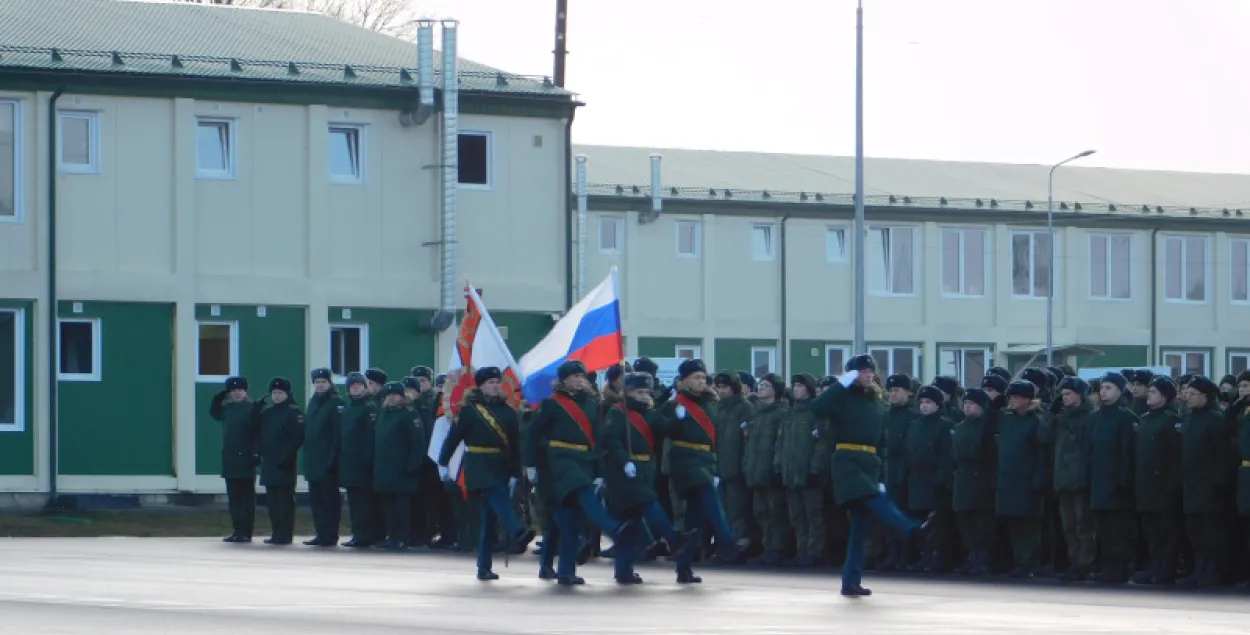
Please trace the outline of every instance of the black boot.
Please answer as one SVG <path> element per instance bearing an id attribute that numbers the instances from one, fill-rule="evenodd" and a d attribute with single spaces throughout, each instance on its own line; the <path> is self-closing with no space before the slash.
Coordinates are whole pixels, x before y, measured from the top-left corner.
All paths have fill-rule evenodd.
<path id="1" fill-rule="evenodd" d="M 897 570 L 901 564 L 901 554 L 902 550 L 898 544 L 894 543 L 889 546 L 886 557 L 875 567 L 877 571 L 887 572 Z"/>
<path id="2" fill-rule="evenodd" d="M 1148 585 L 1157 584 L 1156 580 L 1159 576 L 1160 568 L 1160 564 L 1158 558 L 1151 558 L 1147 564 L 1146 568 L 1132 576 L 1132 583 L 1140 585 Z"/>
<path id="3" fill-rule="evenodd" d="M 917 573 L 926 571 L 932 561 L 934 556 L 934 552 L 926 550 L 919 561 L 906 568 L 907 572 Z"/>
<path id="4" fill-rule="evenodd" d="M 1102 571 L 1094 577 L 1094 581 L 1103 583 L 1114 584 L 1122 584 L 1128 581 L 1127 563 L 1117 559 L 1108 559 L 1104 566 Z"/>
<path id="5" fill-rule="evenodd" d="M 973 576 L 984 576 L 990 574 L 991 570 L 990 559 L 990 553 L 982 551 L 984 552 L 978 552 L 975 566 L 969 574 Z"/>
<path id="6" fill-rule="evenodd" d="M 1201 579 L 1206 567 L 1206 558 L 1196 558 L 1194 563 L 1193 570 L 1190 575 L 1179 580 L 1176 584 L 1186 587 L 1197 587 L 1201 586 Z"/>

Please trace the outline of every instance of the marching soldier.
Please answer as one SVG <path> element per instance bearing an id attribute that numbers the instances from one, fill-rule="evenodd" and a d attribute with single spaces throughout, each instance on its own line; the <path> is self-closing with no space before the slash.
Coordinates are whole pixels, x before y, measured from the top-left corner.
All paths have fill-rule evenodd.
<path id="1" fill-rule="evenodd" d="M 1060 410 L 1051 421 L 1050 441 L 1054 448 L 1053 486 L 1058 496 L 1059 510 L 1068 556 L 1068 569 L 1057 577 L 1064 581 L 1083 581 L 1090 574 L 1097 547 L 1089 498 L 1091 453 L 1090 434 L 1092 412 L 1088 402 L 1089 387 L 1087 382 L 1076 377 L 1065 377 L 1059 385 Z"/>
<path id="2" fill-rule="evenodd" d="M 297 460 L 299 451 L 304 442 L 305 422 L 303 413 L 291 397 L 291 381 L 277 376 L 269 382 L 269 396 L 252 405 L 252 416 L 260 431 L 260 480 L 266 491 L 267 506 L 272 527 L 271 537 L 264 542 L 273 545 L 290 545 L 293 540 L 295 517 L 295 489 L 297 478 Z"/>
<path id="3" fill-rule="evenodd" d="M 244 377 L 229 377 L 225 383 L 224 390 L 215 395 L 210 406 L 210 417 L 222 423 L 222 443 L 221 476 L 225 480 L 229 511 L 232 523 L 232 533 L 222 540 L 228 543 L 251 543 L 255 519 L 257 466 L 260 460 L 258 454 L 258 430 L 252 414 L 252 402 L 248 396 L 248 380 Z"/>
<path id="4" fill-rule="evenodd" d="M 378 493 L 386 521 L 386 539 L 376 547 L 396 551 L 407 549 L 410 537 L 411 498 L 419 489 L 421 467 L 427 456 L 422 450 L 426 445 L 424 428 L 416 411 L 406 407 L 403 385 L 399 382 L 388 382 L 381 391 L 382 403 L 375 430 L 374 443 L 374 489 Z"/>
<path id="5" fill-rule="evenodd" d="M 1148 409 L 1141 417 L 1137 429 L 1134 488 L 1136 509 L 1148 547 L 1149 559 L 1147 568 L 1132 579 L 1135 583 L 1169 585 L 1175 581 L 1181 533 L 1182 475 L 1182 458 L 1181 417 L 1174 403 L 1176 388 L 1169 377 L 1159 376 L 1151 379 L 1145 401 Z"/>
<path id="6" fill-rule="evenodd" d="M 953 467 L 952 505 L 964 549 L 968 552 L 967 561 L 959 572 L 968 575 L 983 575 L 990 572 L 990 558 L 995 532 L 995 501 L 994 488 L 996 476 L 995 455 L 995 426 L 988 413 L 995 404 L 984 389 L 970 389 L 965 393 L 964 406 L 965 418 L 954 426 L 951 443 Z M 986 376 L 987 381 L 992 377 L 996 383 L 1004 381 L 998 376 Z"/>
<path id="7" fill-rule="evenodd" d="M 921 560 L 911 567 L 910 571 L 934 573 L 942 572 L 947 561 L 955 555 L 950 541 L 949 518 L 951 511 L 952 454 L 951 445 L 953 423 L 945 415 L 949 411 L 945 406 L 946 393 L 937 386 L 925 386 L 920 389 L 918 396 L 919 417 L 911 421 L 905 444 L 906 449 L 904 459 L 907 482 L 908 508 L 918 514 L 933 515 L 933 540 L 922 555 Z"/>
<path id="8" fill-rule="evenodd" d="M 1032 578 L 1039 563 L 1044 492 L 1046 480 L 1043 420 L 1043 410 L 1040 400 L 1036 399 L 1037 386 L 1029 380 L 1018 380 L 1009 384 L 1006 392 L 1008 407 L 1000 414 L 998 422 L 998 464 L 995 506 L 997 515 L 1005 519 L 1012 550 L 1014 566 L 1011 576 L 1017 578 Z"/>
<path id="9" fill-rule="evenodd" d="M 1108 373 L 1101 378 L 1102 407 L 1092 416 L 1090 432 L 1091 464 L 1090 504 L 1101 549 L 1102 570 L 1094 579 L 1099 582 L 1120 583 L 1127 581 L 1131 564 L 1134 560 L 1137 528 L 1132 486 L 1134 477 L 1133 465 L 1135 435 L 1138 419 L 1127 407 L 1123 394 L 1128 382 L 1120 373 Z"/>
<path id="10" fill-rule="evenodd" d="M 367 388 L 367 380 L 362 373 L 350 373 L 346 380 L 349 402 L 340 416 L 340 483 L 347 491 L 350 521 L 353 537 L 341 545 L 346 547 L 367 548 L 374 546 L 384 532 L 378 498 L 373 488 L 373 472 L 375 437 L 378 409 Z"/>
<path id="11" fill-rule="evenodd" d="M 310 373 L 315 394 L 310 397 L 306 411 L 306 440 L 304 448 L 304 474 L 309 487 L 309 497 L 316 535 L 304 544 L 308 546 L 335 547 L 338 543 L 342 502 L 339 488 L 340 418 L 347 405 L 333 388 L 331 369 L 319 368 Z"/>
<path id="12" fill-rule="evenodd" d="M 750 491 L 745 482 L 743 474 L 744 445 L 746 431 L 754 414 L 754 406 L 743 393 L 744 385 L 739 374 L 729 371 L 716 374 L 714 381 L 715 387 L 719 394 L 721 415 L 718 419 L 717 444 L 718 469 L 721 480 L 718 493 L 728 521 L 734 535 L 746 538 L 749 534 L 748 518 L 750 514 Z"/>
<path id="13" fill-rule="evenodd" d="M 773 459 L 782 424 L 789 410 L 788 404 L 780 397 L 785 391 L 785 384 L 777 375 L 769 373 L 758 380 L 756 410 L 746 429 L 743 451 L 743 471 L 745 482 L 751 493 L 753 515 L 760 530 L 763 552 L 750 560 L 749 564 L 777 565 L 781 564 L 781 553 L 788 528 L 785 506 L 785 493 L 780 473 L 776 471 Z"/>
<path id="14" fill-rule="evenodd" d="M 1233 455 L 1220 407 L 1218 386 L 1205 376 L 1194 376 L 1189 384 L 1188 410 L 1182 426 L 1183 506 L 1187 531 L 1194 552 L 1195 566 L 1193 575 L 1180 581 L 1185 586 L 1214 586 L 1220 583 L 1224 562 L 1228 556 L 1228 520 L 1223 493 L 1230 483 L 1228 466 Z"/>
<path id="15" fill-rule="evenodd" d="M 831 454 L 825 439 L 827 435 L 822 420 L 810 409 L 816 393 L 816 379 L 807 373 L 792 377 L 793 404 L 783 423 L 774 453 L 774 471 L 780 474 L 786 490 L 786 504 L 791 525 L 795 532 L 797 552 L 793 564 L 800 567 L 812 567 L 823 559 L 826 536 L 824 512 L 824 486 L 827 481 Z"/>
<path id="16" fill-rule="evenodd" d="M 912 379 L 903 373 L 887 377 L 886 384 L 888 407 L 884 419 L 882 448 L 884 452 L 885 470 L 885 483 L 887 494 L 903 514 L 911 514 L 908 506 L 906 460 L 906 439 L 910 424 L 920 415 L 913 400 Z M 887 554 L 884 560 L 876 566 L 878 570 L 885 571 L 906 568 L 911 564 L 906 542 L 894 534 L 887 538 Z"/>

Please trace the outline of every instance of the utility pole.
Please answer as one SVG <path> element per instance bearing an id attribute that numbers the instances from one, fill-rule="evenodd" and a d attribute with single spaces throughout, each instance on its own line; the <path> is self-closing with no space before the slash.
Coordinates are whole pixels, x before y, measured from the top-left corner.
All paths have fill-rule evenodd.
<path id="1" fill-rule="evenodd" d="M 854 264 L 854 338 L 852 355 L 867 354 L 865 339 L 865 272 L 864 239 L 865 210 L 863 136 L 863 14 L 862 1 L 857 5 L 856 44 L 856 145 L 855 168 L 854 232 L 853 247 L 855 257 Z"/>
<path id="2" fill-rule="evenodd" d="M 566 44 L 568 0 L 557 0 L 557 6 L 555 31 L 554 69 L 553 78 L 555 86 L 561 88 L 565 87 L 565 76 L 566 58 L 568 53 Z"/>

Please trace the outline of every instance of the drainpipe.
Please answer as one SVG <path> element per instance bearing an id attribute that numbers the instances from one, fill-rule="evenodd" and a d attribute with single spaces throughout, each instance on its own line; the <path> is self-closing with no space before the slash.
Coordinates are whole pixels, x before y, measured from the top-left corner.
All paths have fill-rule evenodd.
<path id="1" fill-rule="evenodd" d="M 1151 231 L 1150 258 L 1151 265 L 1150 288 L 1151 311 L 1150 316 L 1150 349 L 1147 357 L 1150 368 L 1158 365 L 1157 357 L 1158 353 L 1157 332 L 1158 313 L 1157 294 L 1157 235 L 1159 230 L 1156 228 Z"/>
<path id="2" fill-rule="evenodd" d="M 780 261 L 780 339 L 778 367 L 786 377 L 790 376 L 790 371 L 787 365 L 788 357 L 788 299 L 786 233 L 786 223 L 790 217 L 788 213 L 780 219 L 778 250 Z"/>
<path id="3" fill-rule="evenodd" d="M 59 508 L 57 477 L 58 471 L 58 436 L 59 432 L 58 417 L 58 357 L 57 344 L 58 310 L 57 287 L 57 160 L 58 129 L 57 103 L 64 91 L 59 87 L 52 95 L 49 101 L 48 128 L 48 229 L 47 291 L 48 301 L 45 311 L 48 328 L 48 399 L 49 443 L 48 449 L 49 497 L 46 506 L 50 511 Z"/>
<path id="4" fill-rule="evenodd" d="M 457 21 L 445 19 L 442 23 L 442 76 L 443 82 L 442 139 L 442 216 L 440 241 L 442 246 L 441 271 L 440 310 L 434 319 L 435 327 L 447 328 L 454 320 L 458 303 L 462 294 L 458 293 L 456 282 L 456 269 L 457 259 L 456 246 L 457 236 L 456 232 L 458 193 L 458 94 L 457 55 Z"/>
<path id="5" fill-rule="evenodd" d="M 565 234 L 566 238 L 565 251 L 565 270 L 566 310 L 571 309 L 575 302 L 574 274 L 573 215 L 574 196 L 573 189 L 573 159 L 571 135 L 576 109 L 576 104 L 571 104 L 569 113 L 565 128 L 564 149 L 564 167 L 562 185 L 565 196 Z"/>
<path id="6" fill-rule="evenodd" d="M 430 118 L 435 108 L 435 96 L 433 58 L 433 20 L 422 20 L 418 22 L 417 40 L 418 62 L 417 66 L 419 98 L 418 105 L 415 110 L 405 110 L 400 113 L 400 122 L 402 127 L 409 127 L 422 125 Z"/>
<path id="7" fill-rule="evenodd" d="M 587 216 L 587 156 L 579 153 L 576 157 L 576 180 L 577 222 L 578 226 L 576 296 L 580 300 L 586 294 L 586 244 L 588 239 Z"/>

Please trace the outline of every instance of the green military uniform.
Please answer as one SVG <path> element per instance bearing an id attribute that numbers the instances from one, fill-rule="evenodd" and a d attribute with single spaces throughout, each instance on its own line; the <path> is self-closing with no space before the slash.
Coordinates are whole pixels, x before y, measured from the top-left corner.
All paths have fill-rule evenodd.
<path id="1" fill-rule="evenodd" d="M 1137 417 L 1125 406 L 1122 399 L 1119 403 L 1105 404 L 1092 415 L 1090 430 L 1091 465 L 1090 504 L 1099 541 L 1102 571 L 1095 579 L 1106 582 L 1124 582 L 1135 554 L 1136 534 L 1136 523 L 1133 493 L 1135 442 L 1134 430 L 1138 422 Z"/>
<path id="2" fill-rule="evenodd" d="M 1206 377 L 1195 377 L 1190 384 L 1191 390 L 1199 390 L 1208 396 L 1208 404 L 1198 408 L 1191 408 L 1182 425 L 1182 439 L 1183 475 L 1182 479 L 1183 507 L 1187 532 L 1194 551 L 1195 564 L 1194 577 L 1182 581 L 1190 585 L 1208 586 L 1218 583 L 1228 555 L 1228 520 L 1225 496 L 1226 488 L 1231 486 L 1229 467 L 1234 455 L 1218 401 L 1218 387 Z"/>
<path id="3" fill-rule="evenodd" d="M 717 451 L 718 469 L 721 480 L 718 493 L 728 521 L 737 536 L 749 536 L 748 521 L 751 504 L 751 493 L 745 481 L 743 467 L 746 432 L 755 410 L 751 402 L 742 394 L 742 384 L 736 373 L 717 374 L 717 385 L 721 384 L 723 379 L 729 379 L 725 383 L 733 392 L 732 396 L 720 400 L 721 415 L 717 420 Z"/>
<path id="4" fill-rule="evenodd" d="M 883 463 L 878 455 L 877 445 L 881 438 L 883 407 L 880 393 L 866 390 L 860 387 L 846 388 L 836 382 L 814 400 L 812 407 L 815 416 L 832 419 L 829 429 L 831 436 L 825 440 L 834 446 L 831 462 L 831 477 L 834 483 L 835 502 L 840 507 L 878 495 Z"/>
<path id="5" fill-rule="evenodd" d="M 347 490 L 349 509 L 349 514 L 353 538 L 343 545 L 351 547 L 371 547 L 384 537 L 378 498 L 373 488 L 373 462 L 375 429 L 378 416 L 378 409 L 374 399 L 365 393 L 358 397 L 352 396 L 340 416 L 340 437 L 339 482 Z M 363 375 L 354 372 L 348 379 L 348 389 L 356 383 L 365 384 Z"/>
<path id="6" fill-rule="evenodd" d="M 1236 481 L 1236 497 L 1238 514 L 1242 519 L 1247 545 L 1250 545 L 1250 400 L 1242 398 L 1229 407 L 1229 415 L 1236 425 L 1236 461 L 1238 467 Z M 1250 581 L 1246 581 L 1238 585 L 1244 587 L 1250 585 Z M 1245 380 L 1245 372 L 1238 378 L 1239 382 Z"/>
<path id="7" fill-rule="evenodd" d="M 963 571 L 970 574 L 987 572 L 995 530 L 995 489 L 996 477 L 994 429 L 988 417 L 984 413 L 975 417 L 968 417 L 954 426 L 951 440 L 952 470 L 952 506 L 963 545 L 969 556 Z M 988 400 L 983 390 L 969 390 L 969 398 Z"/>
<path id="8" fill-rule="evenodd" d="M 789 407 L 784 401 L 776 400 L 768 403 L 759 402 L 753 417 L 748 423 L 743 446 L 743 472 L 745 483 L 751 490 L 753 515 L 761 533 L 764 552 L 754 563 L 774 565 L 780 563 L 780 556 L 788 530 L 788 520 L 786 514 L 785 493 L 780 473 L 775 470 L 774 455 L 782 424 L 788 413 Z M 784 385 L 778 380 L 777 392 L 784 390 Z"/>
<path id="9" fill-rule="evenodd" d="M 421 468 L 427 457 L 422 450 L 427 447 L 425 430 L 418 412 L 402 404 L 392 406 L 382 405 L 375 428 L 373 485 L 385 514 L 387 539 L 381 546 L 392 549 L 405 549 L 410 539 L 411 498 L 419 489 Z M 403 386 L 398 382 L 389 382 L 380 395 L 384 402 L 389 395 L 403 396 Z"/>
<path id="10" fill-rule="evenodd" d="M 347 405 L 332 386 L 326 392 L 316 393 L 309 399 L 306 411 L 306 438 L 304 448 L 303 470 L 309 489 L 309 498 L 316 534 L 307 544 L 311 546 L 337 546 L 342 504 L 340 491 L 339 470 L 341 415 Z M 330 369 L 319 369 L 312 372 L 313 381 L 320 379 L 332 381 Z"/>
<path id="11" fill-rule="evenodd" d="M 814 413 L 811 406 L 814 399 L 809 397 L 795 401 L 782 423 L 779 436 L 774 449 L 774 471 L 780 474 L 786 493 L 786 502 L 790 523 L 795 533 L 797 551 L 795 564 L 799 566 L 813 566 L 824 557 L 826 534 L 824 511 L 824 486 L 828 479 L 830 454 L 823 423 Z M 814 394 L 815 382 L 813 378 L 796 377 L 794 381 L 807 383 L 809 395 Z"/>
<path id="12" fill-rule="evenodd" d="M 717 461 L 715 431 L 720 415 L 719 404 L 715 393 L 709 391 L 699 395 L 683 392 L 684 396 L 705 411 L 713 426 L 711 433 L 704 429 L 694 416 L 677 417 L 678 399 L 670 400 L 659 410 L 670 424 L 668 439 L 671 443 L 668 455 L 670 481 L 675 492 L 682 498 L 695 488 L 711 484 L 718 476 L 719 466 Z"/>
<path id="13" fill-rule="evenodd" d="M 258 449 L 258 430 L 252 414 L 253 402 L 249 399 L 237 402 L 226 401 L 230 391 L 235 389 L 248 390 L 247 379 L 240 377 L 231 377 L 226 382 L 226 389 L 214 396 L 210 406 L 210 417 L 222 423 L 221 477 L 226 481 L 226 491 L 233 532 L 223 540 L 227 542 L 251 542 L 255 519 L 257 466 L 259 462 Z"/>
<path id="14" fill-rule="evenodd" d="M 940 408 L 931 414 L 920 414 L 910 425 L 905 444 L 904 469 L 907 480 L 908 508 L 916 513 L 927 514 L 935 512 L 934 543 L 914 569 L 936 573 L 942 571 L 947 560 L 953 556 L 948 518 L 951 511 L 951 491 L 953 464 L 952 451 L 952 422 L 944 415 L 949 411 Z M 939 390 L 926 386 L 921 392 L 921 397 L 926 395 L 925 389 Z"/>
<path id="15" fill-rule="evenodd" d="M 518 440 L 519 431 L 518 416 L 504 398 L 489 399 L 476 387 L 466 392 L 464 404 L 456 421 L 440 449 L 438 464 L 446 467 L 461 442 L 467 447 L 461 463 L 465 490 L 472 492 L 479 492 L 489 488 L 506 486 L 512 478 L 521 478 L 521 446 Z"/>
<path id="16" fill-rule="evenodd" d="M 598 426 L 598 397 L 588 392 L 572 393 L 559 389 L 554 396 L 543 400 L 531 424 L 529 443 L 522 446 L 526 465 L 538 467 L 538 483 L 540 488 L 550 488 L 547 500 L 558 505 L 578 490 L 591 485 L 602 473 L 602 453 L 592 449 Z M 558 400 L 556 396 L 568 400 L 582 411 L 591 429 L 584 431 L 580 425 Z M 546 461 L 539 461 L 540 455 Z"/>
<path id="17" fill-rule="evenodd" d="M 1174 581 L 1181 534 L 1182 476 L 1182 422 L 1178 409 L 1170 402 L 1161 407 L 1147 410 L 1142 416 L 1137 427 L 1135 459 L 1134 491 L 1136 509 L 1149 550 L 1150 562 L 1144 574 L 1133 581 L 1140 583 L 1169 584 Z"/>
<path id="18" fill-rule="evenodd" d="M 266 489 L 267 506 L 272 526 L 272 535 L 265 543 L 279 545 L 291 544 L 293 538 L 295 515 L 295 491 L 299 450 L 304 441 L 305 427 L 304 414 L 291 397 L 291 383 L 283 378 L 276 378 L 270 382 L 270 392 L 279 391 L 285 392 L 288 398 L 281 403 L 276 404 L 263 400 L 253 403 L 252 413 L 260 432 L 259 452 L 260 456 L 260 482 Z"/>
<path id="19" fill-rule="evenodd" d="M 1067 580 L 1082 580 L 1092 569 L 1097 546 L 1095 529 L 1090 506 L 1090 467 L 1091 457 L 1090 434 L 1092 413 L 1086 396 L 1078 406 L 1065 406 L 1051 421 L 1051 439 L 1054 449 L 1053 487 L 1058 496 L 1059 509 L 1068 556 L 1069 568 L 1061 577 Z"/>
<path id="20" fill-rule="evenodd" d="M 998 452 L 995 506 L 997 516 L 1006 520 L 1015 566 L 1014 576 L 1029 577 L 1037 567 L 1040 547 L 1046 473 L 1044 466 L 1046 456 L 1042 430 L 1043 414 L 1040 402 L 1036 401 L 1022 411 L 1004 410 L 998 418 Z"/>
<path id="21" fill-rule="evenodd" d="M 912 421 L 919 417 L 914 400 L 909 397 L 903 404 L 887 404 L 883 424 L 881 446 L 885 468 L 884 482 L 888 496 L 903 513 L 910 513 L 907 505 L 906 446 L 907 433 Z M 885 559 L 877 565 L 877 570 L 888 571 L 907 566 L 910 556 L 903 541 L 896 535 L 884 536 L 888 551 Z M 904 374 L 888 377 L 886 384 L 887 390 L 897 387 L 912 391 L 912 379 Z"/>

